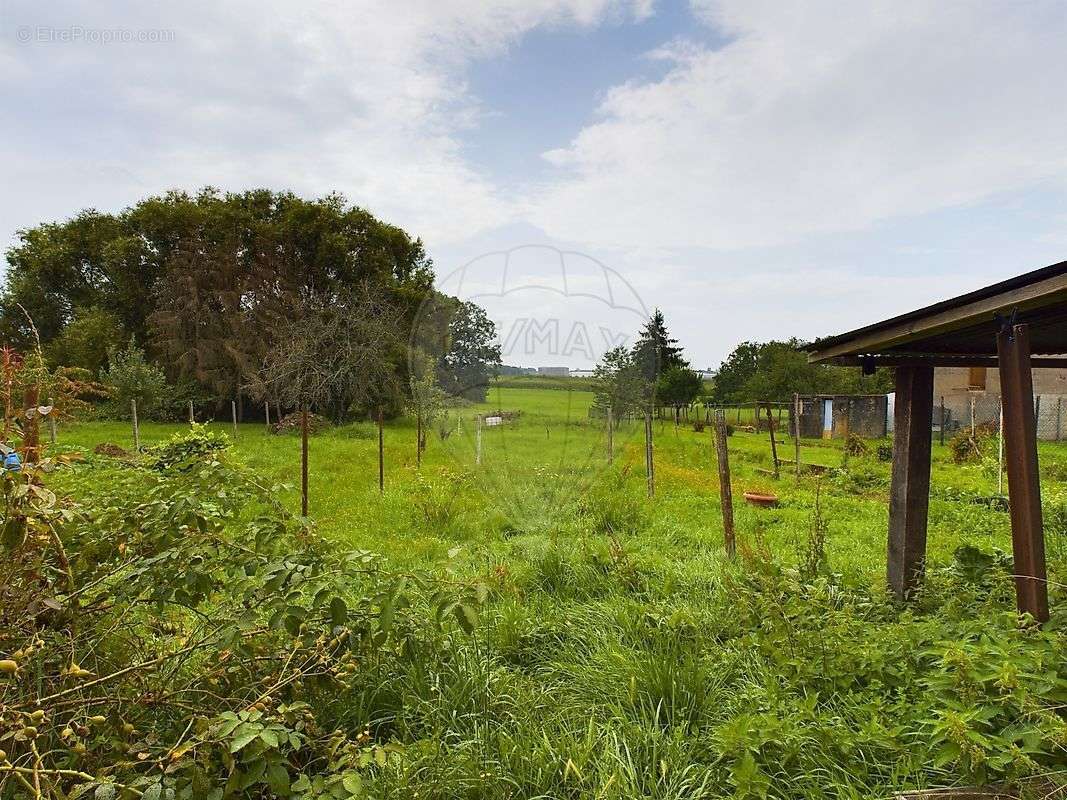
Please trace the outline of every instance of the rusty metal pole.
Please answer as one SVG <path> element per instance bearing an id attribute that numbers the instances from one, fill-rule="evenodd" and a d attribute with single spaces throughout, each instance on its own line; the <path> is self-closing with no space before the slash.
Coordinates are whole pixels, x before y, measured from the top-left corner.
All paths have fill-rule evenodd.
<path id="1" fill-rule="evenodd" d="M 736 552 L 736 547 L 729 465 L 725 413 L 721 411 L 715 414 L 714 425 L 714 438 L 716 450 L 720 490 L 720 498 L 724 529 L 724 544 L 728 557 L 733 558 Z"/>
<path id="2" fill-rule="evenodd" d="M 383 410 L 379 406 L 377 416 L 378 438 L 378 455 L 379 489 L 380 493 L 384 493 L 384 444 L 383 421 Z"/>
<path id="3" fill-rule="evenodd" d="M 794 393 L 794 430 L 795 470 L 795 477 L 799 480 L 801 472 L 801 419 L 803 411 L 803 404 L 798 393 Z"/>
<path id="4" fill-rule="evenodd" d="M 54 445 L 57 439 L 57 425 L 55 415 L 56 411 L 53 398 L 49 398 L 48 403 L 50 408 L 48 416 L 50 431 L 50 443 Z"/>
<path id="5" fill-rule="evenodd" d="M 303 517 L 308 517 L 308 415 L 307 406 L 301 407 L 301 513 Z"/>
<path id="6" fill-rule="evenodd" d="M 775 435 L 775 426 L 770 403 L 768 402 L 765 407 L 770 439 L 774 476 L 776 480 L 780 477 L 778 456 L 777 455 Z"/>
<path id="7" fill-rule="evenodd" d="M 997 341 L 1004 419 L 1004 440 L 1009 494 L 1017 604 L 1020 613 L 1028 613 L 1041 623 L 1049 619 L 1047 583 L 1036 434 L 1028 325 L 1021 324 L 998 334 Z"/>
<path id="8" fill-rule="evenodd" d="M 131 409 L 134 445 L 135 451 L 140 452 L 140 446 L 139 425 L 136 399 L 131 399 Z"/>
<path id="9" fill-rule="evenodd" d="M 614 424 L 612 407 L 610 405 L 607 409 L 607 460 L 609 465 L 613 463 L 613 432 Z"/>
<path id="10" fill-rule="evenodd" d="M 653 428 L 652 415 L 650 410 L 645 410 L 645 445 L 646 467 L 646 477 L 647 493 L 649 497 L 653 497 L 655 492 L 654 469 L 653 434 Z"/>
<path id="11" fill-rule="evenodd" d="M 39 390 L 36 384 L 26 387 L 24 394 L 23 429 L 23 462 L 27 464 L 36 464 L 39 460 L 40 445 L 39 440 L 39 427 L 37 407 L 39 403 Z"/>

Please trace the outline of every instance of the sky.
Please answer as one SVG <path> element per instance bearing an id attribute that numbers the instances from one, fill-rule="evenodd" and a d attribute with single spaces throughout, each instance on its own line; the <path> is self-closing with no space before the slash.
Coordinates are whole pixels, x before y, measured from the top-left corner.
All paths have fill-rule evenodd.
<path id="1" fill-rule="evenodd" d="M 1060 2 L 697 0 L 352 0 L 348 2 L 192 2 L 174 3 L 0 0 L 0 244 L 11 245 L 18 229 L 68 217 L 85 208 L 115 211 L 170 189 L 267 187 L 313 197 L 335 191 L 423 239 L 443 287 L 483 304 L 495 319 L 508 363 L 588 367 L 609 344 L 627 341 L 650 310 L 659 307 L 695 367 L 714 367 L 739 341 L 830 335 L 1067 258 L 1067 4 Z"/>

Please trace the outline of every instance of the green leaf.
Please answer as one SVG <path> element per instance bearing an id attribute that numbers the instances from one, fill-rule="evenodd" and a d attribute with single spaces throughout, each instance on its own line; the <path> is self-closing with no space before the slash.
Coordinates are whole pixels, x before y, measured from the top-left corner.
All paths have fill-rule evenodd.
<path id="1" fill-rule="evenodd" d="M 230 750 L 231 753 L 235 753 L 239 751 L 256 739 L 261 733 L 257 730 L 249 732 L 245 732 L 235 737 L 231 743 Z"/>
<path id="2" fill-rule="evenodd" d="M 342 786 L 349 792 L 351 796 L 359 796 L 362 792 L 362 781 L 360 775 L 354 771 L 346 771 L 342 777 Z"/>
<path id="3" fill-rule="evenodd" d="M 112 800 L 116 797 L 117 793 L 115 785 L 110 783 L 102 783 L 97 788 L 94 794 L 95 800 Z"/>
<path id="4" fill-rule="evenodd" d="M 259 737 L 265 744 L 272 748 L 277 748 L 279 744 L 279 739 L 277 733 L 273 730 L 268 728 L 260 732 Z"/>
<path id="5" fill-rule="evenodd" d="M 465 604 L 459 604 L 454 609 L 454 613 L 460 626 L 466 633 L 470 634 L 474 632 L 478 622 L 478 617 L 477 612 L 472 606 Z"/>

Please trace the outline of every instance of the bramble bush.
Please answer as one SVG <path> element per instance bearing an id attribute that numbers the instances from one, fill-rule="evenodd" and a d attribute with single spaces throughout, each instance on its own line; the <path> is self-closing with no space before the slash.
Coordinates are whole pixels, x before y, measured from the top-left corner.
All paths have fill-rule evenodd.
<path id="1" fill-rule="evenodd" d="M 224 450 L 224 438 L 198 428 L 173 438 L 134 463 L 46 459 L 35 469 L 3 473 L 3 556 L 0 579 L 0 796 L 42 798 L 259 798 L 345 798 L 359 795 L 364 781 L 398 755 L 399 746 L 378 730 L 378 719 L 347 719 L 337 703 L 376 684 L 373 664 L 418 642 L 444 642 L 473 626 L 481 593 L 474 583 L 391 573 L 372 553 L 345 551 L 319 538 L 276 504 L 274 487 L 263 486 Z"/>

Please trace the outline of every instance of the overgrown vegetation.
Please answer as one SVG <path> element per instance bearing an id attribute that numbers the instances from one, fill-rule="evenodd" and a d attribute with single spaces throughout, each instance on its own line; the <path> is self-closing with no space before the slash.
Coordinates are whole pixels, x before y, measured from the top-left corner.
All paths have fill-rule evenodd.
<path id="1" fill-rule="evenodd" d="M 293 475 L 295 465 L 278 451 L 297 444 L 244 425 L 234 455 L 208 427 L 153 448 L 133 464 L 91 457 L 40 477 L 73 516 L 56 524 L 78 592 L 72 604 L 48 538 L 39 543 L 48 596 L 62 605 L 0 643 L 2 658 L 23 649 L 14 677 L 0 679 L 0 702 L 11 719 L 0 742 L 12 767 L 34 764 L 30 739 L 16 739 L 38 697 L 75 690 L 48 703 L 34 740 L 48 768 L 84 772 L 95 783 L 121 783 L 162 798 L 169 787 L 192 797 L 350 796 L 440 798 L 872 798 L 908 788 L 1015 782 L 1031 776 L 1062 783 L 1067 757 L 1064 573 L 1064 488 L 1055 478 L 1045 482 L 1053 620 L 1043 628 L 1025 624 L 1015 615 L 1007 513 L 972 499 L 988 494 L 989 476 L 935 444 L 928 581 L 915 606 L 897 607 L 883 593 L 887 467 L 870 447 L 829 478 L 770 479 L 767 434 L 738 432 L 729 439 L 736 492 L 768 484 L 781 499 L 777 509 L 736 506 L 740 557 L 724 558 L 709 433 L 657 422 L 657 495 L 645 497 L 640 423 L 619 426 L 614 467 L 604 464 L 604 420 L 586 417 L 591 394 L 496 389 L 446 440 L 431 437 L 417 471 L 413 422 L 398 420 L 386 429 L 387 492 L 379 497 L 373 471 L 378 443 L 333 428 L 315 442 L 318 533 L 299 527 L 277 504 L 294 507 L 295 492 L 273 485 Z M 474 465 L 472 414 L 503 407 L 524 410 L 508 424 L 482 430 L 482 465 Z M 842 442 L 805 441 L 803 461 L 840 469 Z M 95 424 L 61 430 L 61 440 L 89 445 L 125 428 Z M 1061 445 L 1042 443 L 1042 470 L 1067 462 Z M 89 686 L 91 681 L 166 654 L 168 661 Z M 342 647 L 335 649 L 334 596 L 346 604 Z M 11 796 L 33 796 L 12 772 L 0 771 Z M 177 427 L 149 425 L 142 434 L 157 445 Z M 43 780 L 63 780 L 64 791 L 90 779 L 40 773 Z M 202 614 L 238 631 L 226 643 Z M 278 563 L 294 565 L 288 583 L 272 584 Z M 94 676 L 70 677 L 71 661 Z"/>

